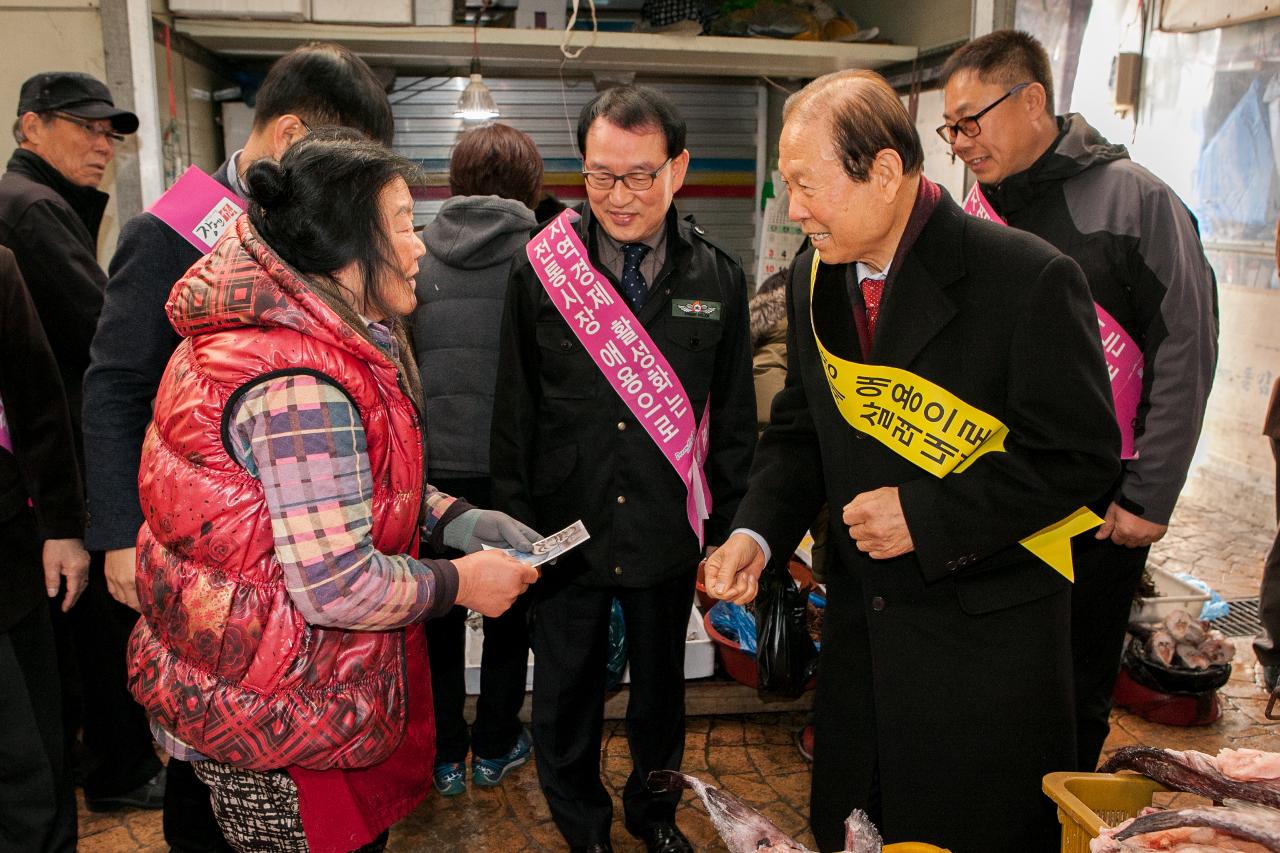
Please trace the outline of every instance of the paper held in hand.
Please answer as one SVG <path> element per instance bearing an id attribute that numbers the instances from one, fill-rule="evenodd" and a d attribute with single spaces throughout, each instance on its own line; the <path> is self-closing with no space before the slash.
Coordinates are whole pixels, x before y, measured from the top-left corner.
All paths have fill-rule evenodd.
<path id="1" fill-rule="evenodd" d="M 533 543 L 531 552 L 523 552 L 512 549 L 502 549 L 508 554 L 521 562 L 534 567 L 555 559 L 591 538 L 583 523 L 580 519 L 558 532 Z M 490 546 L 485 546 L 487 551 Z"/>

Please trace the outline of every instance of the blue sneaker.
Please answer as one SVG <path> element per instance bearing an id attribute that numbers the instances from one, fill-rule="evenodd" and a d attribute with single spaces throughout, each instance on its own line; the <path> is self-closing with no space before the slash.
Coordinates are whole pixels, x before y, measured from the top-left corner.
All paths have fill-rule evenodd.
<path id="1" fill-rule="evenodd" d="M 481 787 L 492 787 L 498 785 L 508 772 L 528 762 L 531 750 L 531 740 L 527 730 L 522 729 L 514 746 L 504 755 L 490 759 L 472 756 L 472 783 Z"/>
<path id="2" fill-rule="evenodd" d="M 435 787 L 443 796 L 456 796 L 464 793 L 466 789 L 466 781 L 465 764 L 461 762 L 448 762 L 446 763 L 437 763 L 433 770 L 433 779 Z"/>

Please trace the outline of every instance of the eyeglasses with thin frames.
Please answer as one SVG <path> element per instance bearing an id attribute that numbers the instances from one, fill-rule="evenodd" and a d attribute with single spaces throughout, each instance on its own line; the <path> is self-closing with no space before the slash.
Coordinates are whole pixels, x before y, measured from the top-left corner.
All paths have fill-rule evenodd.
<path id="1" fill-rule="evenodd" d="M 953 144 L 960 134 L 970 138 L 977 137 L 981 132 L 980 119 L 1008 98 L 1031 84 L 1031 81 L 1018 84 L 1009 89 L 1005 94 L 975 114 L 959 118 L 954 124 L 943 124 L 935 129 L 937 133 L 948 145 Z"/>
<path id="2" fill-rule="evenodd" d="M 673 158 L 669 158 L 652 172 L 637 171 L 619 175 L 603 170 L 585 171 L 581 172 L 587 184 L 595 189 L 604 191 L 612 189 L 617 181 L 621 180 L 628 189 L 638 192 L 650 189 L 653 185 L 657 176 L 671 163 Z"/>
<path id="3" fill-rule="evenodd" d="M 124 142 L 125 136 L 109 128 L 103 128 L 83 119 L 60 112 L 54 112 L 54 117 L 58 118 L 78 126 L 91 136 L 104 138 L 111 143 Z"/>

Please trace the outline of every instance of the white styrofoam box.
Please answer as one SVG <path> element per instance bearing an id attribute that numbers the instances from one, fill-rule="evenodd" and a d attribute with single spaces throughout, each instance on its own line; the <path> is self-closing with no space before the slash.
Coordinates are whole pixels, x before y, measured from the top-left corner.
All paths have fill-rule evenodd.
<path id="1" fill-rule="evenodd" d="M 686 638 L 684 673 L 687 680 L 712 676 L 714 668 L 714 648 L 703 624 L 702 616 L 695 605 L 691 609 Z M 469 620 L 465 641 L 465 690 L 468 695 L 477 695 L 480 691 L 480 672 L 483 643 L 483 629 L 478 627 L 480 619 Z M 526 675 L 526 691 L 532 690 L 533 682 L 534 656 L 530 650 Z M 623 673 L 622 682 L 629 683 L 629 664 Z M 477 627 L 472 627 L 473 621 Z"/>
<path id="2" fill-rule="evenodd" d="M 312 21 L 323 23 L 391 24 L 413 24 L 413 0 L 311 0 Z"/>
<path id="3" fill-rule="evenodd" d="M 1210 596 L 1161 568 L 1152 567 L 1150 571 L 1157 591 L 1157 597 L 1143 597 L 1134 602 L 1130 615 L 1130 622 L 1160 622 L 1172 611 L 1178 609 L 1186 610 L 1193 618 L 1198 619 L 1203 604 L 1209 600 Z"/>
<path id="4" fill-rule="evenodd" d="M 311 0 L 169 0 L 169 9 L 174 15 L 227 17 L 246 19 L 261 19 L 303 21 L 310 20 Z"/>
<path id="5" fill-rule="evenodd" d="M 453 26 L 453 0 L 414 0 L 414 23 L 419 26 Z"/>
<path id="6" fill-rule="evenodd" d="M 565 30 L 567 22 L 566 0 L 518 0 L 515 21 L 515 27 L 519 29 L 536 29 Z"/>

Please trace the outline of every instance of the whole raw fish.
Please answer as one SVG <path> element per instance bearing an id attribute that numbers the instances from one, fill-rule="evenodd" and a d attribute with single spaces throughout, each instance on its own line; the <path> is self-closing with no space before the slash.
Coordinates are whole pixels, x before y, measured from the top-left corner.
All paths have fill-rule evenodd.
<path id="1" fill-rule="evenodd" d="M 813 853 L 809 849 L 793 839 L 765 817 L 732 794 L 708 785 L 695 777 L 674 771 L 664 770 L 651 772 L 646 780 L 649 789 L 656 792 L 686 788 L 692 790 L 701 798 L 707 809 L 713 825 L 731 853 Z M 856 810 L 845 820 L 846 832 L 845 853 L 880 853 L 882 846 L 881 836 L 863 812 Z"/>
<path id="2" fill-rule="evenodd" d="M 1197 645 L 1204 640 L 1206 635 L 1205 630 L 1201 623 L 1185 611 L 1180 609 L 1169 612 L 1165 620 L 1165 626 L 1176 642 Z"/>
<path id="3" fill-rule="evenodd" d="M 1167 629 L 1161 628 L 1152 633 L 1147 641 L 1146 648 L 1149 658 L 1159 662 L 1167 667 L 1172 665 L 1177 643 Z"/>
<path id="4" fill-rule="evenodd" d="M 1091 844 L 1091 853 L 1126 853 L 1140 851 L 1197 851 L 1203 853 L 1218 851 L 1244 851 L 1248 853 L 1275 853 L 1280 850 L 1280 811 L 1259 805 L 1228 800 L 1225 807 L 1199 807 L 1165 810 L 1150 809 L 1114 828 L 1105 829 Z"/>
<path id="5" fill-rule="evenodd" d="M 1280 808 L 1280 780 L 1261 778 L 1235 779 L 1222 769 L 1224 762 L 1229 770 L 1242 763 L 1258 767 L 1267 767 L 1271 763 L 1258 756 L 1246 756 L 1247 761 L 1237 761 L 1235 756 L 1222 756 L 1218 758 L 1194 751 L 1181 752 L 1142 746 L 1129 746 L 1119 750 L 1099 768 L 1099 772 L 1110 773 L 1122 770 L 1134 770 L 1174 790 L 1198 794 L 1217 802 L 1232 799 Z"/>
<path id="6" fill-rule="evenodd" d="M 1195 646 L 1187 643 L 1178 643 L 1176 649 L 1176 654 L 1179 661 L 1186 666 L 1193 669 L 1207 669 L 1211 663 L 1210 658 Z"/>

